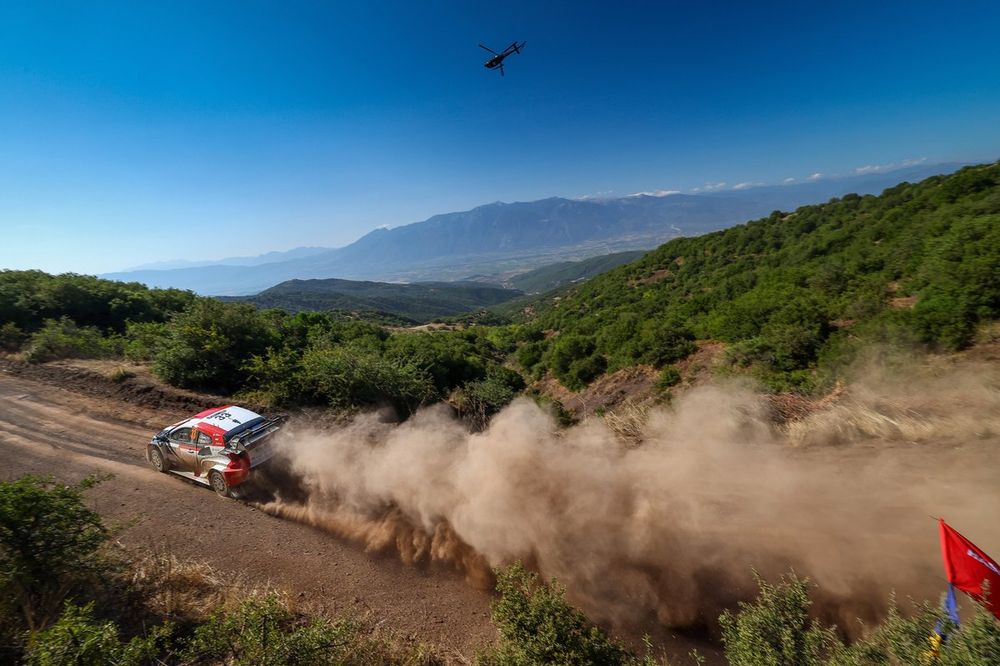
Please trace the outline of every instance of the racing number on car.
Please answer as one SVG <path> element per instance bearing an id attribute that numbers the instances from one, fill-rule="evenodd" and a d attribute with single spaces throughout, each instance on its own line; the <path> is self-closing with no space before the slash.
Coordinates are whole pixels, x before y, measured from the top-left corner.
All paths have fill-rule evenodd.
<path id="1" fill-rule="evenodd" d="M 230 420 L 237 424 L 242 423 L 237 419 L 232 417 L 232 415 L 228 411 L 224 410 L 208 416 L 207 415 L 206 420 L 212 419 L 216 419 L 222 421 Z"/>

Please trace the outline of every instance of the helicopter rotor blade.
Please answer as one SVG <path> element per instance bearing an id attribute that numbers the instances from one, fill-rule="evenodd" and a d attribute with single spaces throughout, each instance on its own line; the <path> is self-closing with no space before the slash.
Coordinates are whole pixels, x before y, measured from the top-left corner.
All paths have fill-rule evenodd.
<path id="1" fill-rule="evenodd" d="M 494 54 L 495 55 L 501 55 L 491 49 L 481 44 L 479 44 L 479 47 L 484 49 Z"/>

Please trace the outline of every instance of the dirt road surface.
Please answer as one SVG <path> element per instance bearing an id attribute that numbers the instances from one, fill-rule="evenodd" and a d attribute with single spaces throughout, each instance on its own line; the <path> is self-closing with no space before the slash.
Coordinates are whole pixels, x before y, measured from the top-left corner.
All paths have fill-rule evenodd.
<path id="1" fill-rule="evenodd" d="M 332 613 L 369 613 L 388 627 L 413 640 L 434 643 L 467 656 L 496 636 L 489 619 L 490 595 L 467 586 L 460 574 L 445 569 L 408 567 L 393 558 L 365 553 L 360 547 L 304 525 L 282 521 L 243 503 L 218 497 L 208 489 L 152 470 L 144 460 L 144 447 L 152 431 L 190 414 L 123 404 L 0 371 L 0 478 L 12 478 L 25 474 L 47 474 L 72 482 L 93 473 L 112 473 L 116 476 L 87 492 L 94 508 L 111 522 L 124 526 L 118 539 L 127 547 L 151 549 L 208 562 L 221 572 L 242 576 L 254 582 L 268 581 Z"/>
<path id="2" fill-rule="evenodd" d="M 0 360 L 0 480 L 28 474 L 51 475 L 71 483 L 93 473 L 112 473 L 114 477 L 86 493 L 94 509 L 122 530 L 116 537 L 125 548 L 152 550 L 207 562 L 223 574 L 229 573 L 253 584 L 270 583 L 329 614 L 365 614 L 405 640 L 433 644 L 461 661 L 471 660 L 477 650 L 495 640 L 497 635 L 489 617 L 491 594 L 468 585 L 461 573 L 441 566 L 407 566 L 393 556 L 368 553 L 360 545 L 301 524 L 278 519 L 238 501 L 218 497 L 210 490 L 174 476 L 157 473 L 144 460 L 145 445 L 153 432 L 202 408 L 223 404 L 225 400 L 157 387 L 141 376 L 120 387 L 92 370 L 58 365 L 32 366 Z M 654 639 L 670 657 L 681 657 L 694 647 L 706 655 L 710 664 L 721 663 L 717 649 L 708 644 L 654 629 Z M 626 640 L 639 644 L 641 633 Z"/>

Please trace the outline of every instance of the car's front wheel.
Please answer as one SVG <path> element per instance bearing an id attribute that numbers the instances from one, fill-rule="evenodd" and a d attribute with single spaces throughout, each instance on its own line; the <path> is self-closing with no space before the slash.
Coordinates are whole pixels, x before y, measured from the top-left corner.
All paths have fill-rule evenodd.
<path id="1" fill-rule="evenodd" d="M 211 486 L 219 496 L 229 497 L 230 493 L 229 489 L 221 473 L 213 469 L 209 474 L 208 478 Z"/>
<path id="2" fill-rule="evenodd" d="M 158 471 L 164 473 L 169 472 L 169 465 L 164 458 L 162 453 L 157 447 L 151 447 L 149 459 L 152 466 Z"/>

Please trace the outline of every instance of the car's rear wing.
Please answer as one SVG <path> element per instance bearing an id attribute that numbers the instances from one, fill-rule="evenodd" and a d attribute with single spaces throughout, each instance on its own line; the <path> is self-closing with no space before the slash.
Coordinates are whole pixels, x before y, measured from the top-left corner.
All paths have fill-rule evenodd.
<path id="1" fill-rule="evenodd" d="M 249 452 L 256 448 L 265 440 L 269 438 L 281 428 L 288 418 L 288 415 L 280 415 L 257 425 L 245 431 L 239 433 L 229 442 L 229 446 L 238 452 L 245 451 Z"/>

